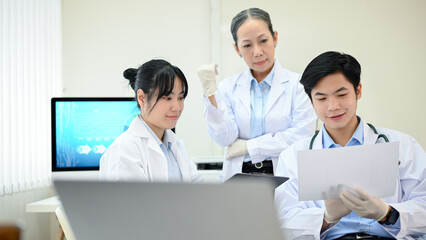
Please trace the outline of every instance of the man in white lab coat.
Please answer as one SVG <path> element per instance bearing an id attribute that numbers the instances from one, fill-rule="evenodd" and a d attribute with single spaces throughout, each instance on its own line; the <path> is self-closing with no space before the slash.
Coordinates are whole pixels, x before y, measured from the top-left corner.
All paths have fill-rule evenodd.
<path id="1" fill-rule="evenodd" d="M 317 135 L 301 140 L 281 153 L 279 159 L 276 175 L 286 176 L 291 179 L 276 189 L 275 199 L 282 230 L 286 239 L 360 239 L 364 238 L 377 239 L 411 239 L 419 237 L 426 233 L 426 156 L 425 152 L 415 139 L 405 134 L 392 130 L 367 125 L 365 121 L 356 115 L 357 101 L 362 95 L 362 86 L 360 82 L 361 67 L 357 60 L 350 55 L 336 52 L 325 52 L 314 59 L 307 67 L 302 76 L 301 82 L 310 98 L 317 115 L 324 123 L 322 128 Z M 298 201 L 297 151 L 302 150 L 341 147 L 368 144 L 373 144 L 385 141 L 399 141 L 399 161 L 397 185 L 394 195 L 386 198 L 377 198 L 358 188 L 354 188 L 355 194 L 346 190 L 340 194 L 340 198 L 321 201 Z"/>

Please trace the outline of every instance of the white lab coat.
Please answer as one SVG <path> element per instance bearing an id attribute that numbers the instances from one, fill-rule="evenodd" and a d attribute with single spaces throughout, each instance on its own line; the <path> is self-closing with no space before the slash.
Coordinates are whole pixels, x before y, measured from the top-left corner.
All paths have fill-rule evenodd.
<path id="1" fill-rule="evenodd" d="M 419 237 L 426 232 L 426 157 L 425 152 L 415 139 L 405 134 L 392 130 L 381 128 L 377 128 L 378 133 L 386 134 L 390 142 L 400 141 L 400 145 L 398 177 L 396 190 L 393 196 L 382 199 L 396 209 L 400 214 L 400 222 L 401 230 L 397 229 L 391 225 L 382 225 L 384 229 L 397 239 L 413 239 L 412 236 Z M 306 239 L 320 239 L 320 232 L 323 221 L 323 216 L 325 209 L 324 201 L 298 201 L 297 156 L 297 151 L 309 149 L 309 145 L 311 136 L 298 142 L 284 151 L 280 156 L 277 171 L 277 175 L 284 176 L 288 176 L 290 179 L 275 190 L 275 203 L 280 221 L 282 231 L 286 239 L 293 239 L 299 237 Z M 374 133 L 368 125 L 364 122 L 364 144 L 375 144 L 377 139 L 378 135 Z M 315 140 L 312 149 L 322 149 L 322 128 Z M 383 138 L 380 138 L 378 142 L 384 142 Z"/>
<path id="2" fill-rule="evenodd" d="M 298 140 L 313 134 L 316 126 L 316 116 L 308 97 L 299 81 L 301 76 L 284 68 L 275 60 L 275 72 L 265 111 L 265 125 L 266 133 L 259 137 L 250 140 L 250 120 L 251 116 L 250 99 L 250 68 L 245 71 L 221 82 L 215 96 L 219 108 L 215 108 L 205 96 L 203 98 L 206 108 L 205 107 L 204 117 L 208 125 L 208 131 L 212 139 L 221 146 L 227 146 L 233 143 L 237 138 L 248 139 L 247 144 L 248 150 L 251 160 L 256 162 L 271 157 L 275 171 L 277 164 L 279 154 L 286 148 Z M 243 160 L 245 156 L 238 156 L 224 161 L 223 168 L 223 180 L 226 180 L 235 174 L 241 172 Z"/>
<path id="3" fill-rule="evenodd" d="M 99 176 L 101 180 L 122 181 L 120 180 L 135 181 L 168 181 L 168 167 L 167 160 L 163 152 L 152 135 L 139 117 L 136 117 L 132 122 L 128 130 L 118 137 L 105 152 L 100 161 L 100 167 Z M 197 171 L 195 165 L 187 155 L 184 145 L 171 130 L 166 130 L 165 133 L 172 144 L 172 151 L 177 160 L 180 169 L 182 174 L 182 180 L 185 182 L 198 182 L 202 181 L 202 177 Z"/>

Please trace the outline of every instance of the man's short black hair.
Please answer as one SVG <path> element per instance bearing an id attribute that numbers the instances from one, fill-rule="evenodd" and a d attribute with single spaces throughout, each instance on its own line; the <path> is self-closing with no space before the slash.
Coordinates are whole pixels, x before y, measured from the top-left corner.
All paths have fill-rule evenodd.
<path id="1" fill-rule="evenodd" d="M 343 74 L 347 79 L 354 87 L 355 93 L 357 93 L 357 88 L 360 82 L 361 67 L 359 63 L 355 58 L 348 54 L 337 52 L 332 51 L 328 51 L 321 54 L 312 60 L 308 65 L 304 71 L 300 81 L 312 102 L 311 90 L 315 87 L 319 80 L 328 75 L 339 72 Z"/>

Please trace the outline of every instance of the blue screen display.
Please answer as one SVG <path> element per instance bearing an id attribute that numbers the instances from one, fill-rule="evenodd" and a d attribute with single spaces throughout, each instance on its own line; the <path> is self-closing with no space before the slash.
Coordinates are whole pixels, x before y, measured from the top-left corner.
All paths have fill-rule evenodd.
<path id="1" fill-rule="evenodd" d="M 127 101 L 55 101 L 55 133 L 56 153 L 56 168 L 72 168 L 99 167 L 99 162 L 102 155 L 117 137 L 127 130 L 131 122 L 140 112 L 135 101 L 131 100 Z"/>

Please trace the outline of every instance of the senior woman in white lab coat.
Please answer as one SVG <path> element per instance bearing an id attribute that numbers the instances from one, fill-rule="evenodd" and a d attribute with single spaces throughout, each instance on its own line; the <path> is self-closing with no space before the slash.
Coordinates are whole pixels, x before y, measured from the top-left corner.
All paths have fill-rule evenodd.
<path id="1" fill-rule="evenodd" d="M 125 78 L 129 80 L 131 86 L 135 92 L 136 100 L 141 112 L 132 122 L 129 128 L 112 143 L 100 160 L 100 179 L 116 181 L 124 180 L 159 181 L 173 181 L 198 182 L 202 180 L 201 175 L 197 172 L 195 164 L 190 161 L 183 144 L 170 129 L 174 128 L 184 108 L 184 100 L 188 92 L 188 86 L 186 78 L 180 69 L 163 60 L 150 60 L 137 69 L 129 68 L 123 73 Z"/>
<path id="2" fill-rule="evenodd" d="M 222 146 L 227 146 L 223 168 L 223 181 L 238 173 L 242 172 L 249 173 L 255 172 L 273 174 L 276 167 L 279 154 L 289 146 L 298 140 L 308 136 L 312 136 L 315 130 L 316 117 L 308 98 L 299 82 L 300 75 L 283 68 L 275 58 L 275 48 L 277 44 L 278 34 L 272 27 L 269 14 L 263 10 L 256 8 L 252 8 L 241 11 L 233 19 L 231 25 L 231 32 L 235 42 L 234 46 L 237 53 L 244 60 L 248 67 L 245 71 L 222 81 L 218 89 L 216 87 L 216 64 L 202 65 L 199 69 L 198 73 L 204 92 L 205 113 L 204 117 L 208 125 L 209 134 L 215 142 Z"/>

